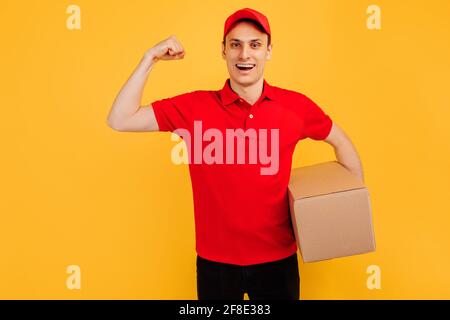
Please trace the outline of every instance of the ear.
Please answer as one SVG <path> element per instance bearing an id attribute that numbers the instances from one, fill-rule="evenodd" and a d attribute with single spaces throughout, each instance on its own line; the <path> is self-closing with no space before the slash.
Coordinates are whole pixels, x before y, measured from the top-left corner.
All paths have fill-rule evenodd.
<path id="1" fill-rule="evenodd" d="M 225 50 L 225 46 L 223 42 L 222 43 L 222 57 L 225 61 L 226 57 Z"/>
<path id="2" fill-rule="evenodd" d="M 272 42 L 268 47 L 267 49 L 266 60 L 270 60 L 272 55 Z"/>

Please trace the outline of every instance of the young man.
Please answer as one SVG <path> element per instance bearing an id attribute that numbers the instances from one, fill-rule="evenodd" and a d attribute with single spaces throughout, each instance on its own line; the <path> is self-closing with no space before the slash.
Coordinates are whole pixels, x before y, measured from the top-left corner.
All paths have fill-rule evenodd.
<path id="1" fill-rule="evenodd" d="M 188 146 L 190 172 L 194 202 L 197 260 L 197 291 L 199 299 L 242 299 L 246 291 L 250 299 L 299 299 L 299 278 L 296 243 L 290 220 L 287 188 L 290 175 L 292 156 L 297 142 L 306 138 L 325 141 L 333 146 L 338 161 L 363 180 L 363 175 L 359 157 L 351 141 L 341 128 L 311 100 L 301 93 L 272 86 L 264 80 L 264 67 L 272 52 L 271 33 L 268 20 L 264 15 L 254 10 L 246 8 L 232 14 L 225 22 L 222 49 L 222 55 L 227 64 L 229 76 L 221 90 L 199 90 L 156 101 L 147 106 L 140 106 L 140 100 L 145 82 L 154 64 L 160 60 L 183 59 L 185 50 L 175 36 L 171 36 L 147 51 L 137 68 L 119 93 L 108 116 L 108 125 L 117 131 L 170 131 L 180 134 Z M 239 150 L 244 150 L 246 154 L 239 154 Z"/>

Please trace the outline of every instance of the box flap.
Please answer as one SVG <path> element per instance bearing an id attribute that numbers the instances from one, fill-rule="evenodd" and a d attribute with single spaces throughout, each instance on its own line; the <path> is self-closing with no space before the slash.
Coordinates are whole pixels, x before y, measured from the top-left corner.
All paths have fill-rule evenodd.
<path id="1" fill-rule="evenodd" d="M 360 179 L 337 161 L 330 161 L 323 163 L 292 169 L 289 185 L 289 189 L 294 199 L 300 199 L 314 196 L 318 196 L 327 194 L 361 188 L 366 188 Z"/>

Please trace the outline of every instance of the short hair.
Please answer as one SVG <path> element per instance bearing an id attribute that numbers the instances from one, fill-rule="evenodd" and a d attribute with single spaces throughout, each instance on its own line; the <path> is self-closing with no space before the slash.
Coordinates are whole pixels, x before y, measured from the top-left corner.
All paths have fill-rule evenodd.
<path id="1" fill-rule="evenodd" d="M 270 45 L 271 43 L 271 36 L 268 34 L 266 32 L 262 26 L 262 25 L 257 22 L 256 21 L 251 19 L 245 18 L 246 19 L 241 19 L 236 21 L 233 25 L 235 25 L 238 23 L 242 22 L 246 22 L 250 23 L 255 26 L 258 30 L 264 33 L 268 36 L 268 41 L 267 45 Z M 222 42 L 225 46 L 225 40 L 226 36 L 223 37 L 223 42 Z"/>

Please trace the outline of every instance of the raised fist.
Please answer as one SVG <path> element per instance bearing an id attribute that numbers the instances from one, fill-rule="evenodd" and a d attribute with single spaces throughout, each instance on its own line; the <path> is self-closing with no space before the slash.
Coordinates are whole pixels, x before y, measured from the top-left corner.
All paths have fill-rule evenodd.
<path id="1" fill-rule="evenodd" d="M 183 59 L 185 54 L 184 49 L 181 44 L 175 36 L 176 35 L 172 35 L 166 39 L 155 45 L 155 46 L 148 50 L 146 54 L 152 57 L 153 61 L 162 60 L 170 60 Z"/>

